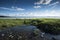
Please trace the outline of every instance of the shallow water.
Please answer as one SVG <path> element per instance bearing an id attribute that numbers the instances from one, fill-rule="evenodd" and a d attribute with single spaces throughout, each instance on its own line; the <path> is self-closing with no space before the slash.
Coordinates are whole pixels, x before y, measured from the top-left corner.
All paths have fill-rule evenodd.
<path id="1" fill-rule="evenodd" d="M 6 29 L 0 31 L 0 40 L 36 40 L 36 38 L 34 38 L 34 36 L 33 31 L 38 28 L 34 27 L 36 26 L 27 26 L 23 25 L 25 26 L 18 26 Z M 39 40 L 41 38 L 38 37 L 37 39 Z"/>
<path id="2" fill-rule="evenodd" d="M 41 33 L 44 33 L 40 31 L 39 30 L 39 34 L 40 35 L 36 36 L 33 34 L 34 30 L 38 29 L 34 26 L 28 26 L 24 25 L 22 26 L 18 26 L 6 29 L 2 30 L 0 30 L 0 40 L 19 40 L 18 38 L 20 38 L 20 40 L 47 40 L 51 40 L 52 36 L 53 37 L 57 40 L 60 40 L 60 35 L 53 35 L 46 33 L 45 33 L 43 38 L 41 38 Z M 46 39 L 44 39 L 44 38 L 45 38 Z"/>
<path id="3" fill-rule="evenodd" d="M 60 40 L 60 35 L 52 35 L 48 33 L 45 33 L 44 37 L 45 36 L 47 38 L 52 39 L 53 36 L 56 40 Z"/>

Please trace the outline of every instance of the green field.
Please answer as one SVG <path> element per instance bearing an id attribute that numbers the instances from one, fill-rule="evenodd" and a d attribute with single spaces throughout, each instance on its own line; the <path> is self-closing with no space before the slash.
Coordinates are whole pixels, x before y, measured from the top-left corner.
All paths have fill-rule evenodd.
<path id="1" fill-rule="evenodd" d="M 0 28 L 1 30 L 4 29 L 11 27 L 19 26 L 24 25 L 33 25 L 40 29 L 41 30 L 48 33 L 55 34 L 60 34 L 60 19 L 52 19 L 43 18 L 39 19 L 0 19 Z"/>

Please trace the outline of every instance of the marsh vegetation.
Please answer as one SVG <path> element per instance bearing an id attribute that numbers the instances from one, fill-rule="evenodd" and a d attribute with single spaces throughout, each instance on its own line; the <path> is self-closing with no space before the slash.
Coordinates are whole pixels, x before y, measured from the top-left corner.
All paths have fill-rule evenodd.
<path id="1" fill-rule="evenodd" d="M 1 30 L 4 29 L 16 26 L 19 25 L 17 26 L 26 25 L 33 25 L 37 27 L 39 29 L 47 33 L 54 34 L 60 34 L 60 19 L 47 19 L 41 18 L 43 19 L 0 19 L 0 28 Z"/>

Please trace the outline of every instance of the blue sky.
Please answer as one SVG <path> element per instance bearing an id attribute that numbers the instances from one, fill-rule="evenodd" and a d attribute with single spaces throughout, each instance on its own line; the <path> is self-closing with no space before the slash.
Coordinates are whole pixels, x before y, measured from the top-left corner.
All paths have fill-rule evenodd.
<path id="1" fill-rule="evenodd" d="M 0 15 L 13 16 L 60 16 L 60 0 L 0 0 Z"/>

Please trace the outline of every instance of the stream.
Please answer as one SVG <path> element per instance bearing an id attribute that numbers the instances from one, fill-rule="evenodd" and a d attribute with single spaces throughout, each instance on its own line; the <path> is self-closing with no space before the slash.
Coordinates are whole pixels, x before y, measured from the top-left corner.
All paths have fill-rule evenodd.
<path id="1" fill-rule="evenodd" d="M 0 30 L 0 40 L 54 40 L 54 39 L 51 38 L 55 38 L 55 40 L 56 40 L 60 40 L 60 35 L 52 35 L 48 33 L 46 33 L 39 31 L 40 30 L 35 27 L 36 26 L 27 25 L 29 26 L 24 25 L 22 26 L 18 26 L 6 29 L 2 30 Z M 37 31 L 36 32 L 36 30 L 37 30 Z M 44 33 L 44 34 L 43 35 L 43 33 Z"/>

